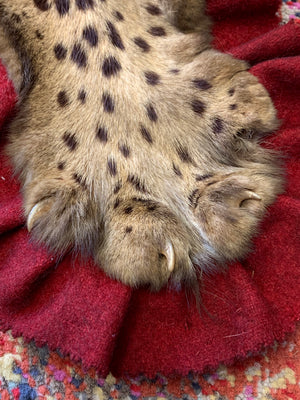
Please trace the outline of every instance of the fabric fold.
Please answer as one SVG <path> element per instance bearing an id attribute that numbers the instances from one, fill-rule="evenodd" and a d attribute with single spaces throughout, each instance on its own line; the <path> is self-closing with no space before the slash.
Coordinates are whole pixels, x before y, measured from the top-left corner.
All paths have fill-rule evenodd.
<path id="1" fill-rule="evenodd" d="M 77 259 L 71 254 L 66 256 L 61 260 L 54 257 L 41 248 L 29 243 L 29 234 L 24 228 L 2 236 L 0 247 L 0 324 L 2 329 L 12 328 L 14 335 L 23 335 L 27 340 L 34 339 L 38 345 L 46 344 L 53 349 L 59 349 L 66 354 L 71 354 L 72 359 L 81 360 L 86 365 L 94 367 L 101 373 L 105 374 L 109 373 L 109 366 L 118 332 L 130 298 L 130 289 L 108 278 L 96 267 L 90 262 Z"/>

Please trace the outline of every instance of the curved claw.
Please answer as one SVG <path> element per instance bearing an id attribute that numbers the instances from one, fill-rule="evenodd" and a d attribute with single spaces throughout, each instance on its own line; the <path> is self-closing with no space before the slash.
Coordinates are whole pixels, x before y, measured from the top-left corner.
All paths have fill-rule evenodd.
<path id="1" fill-rule="evenodd" d="M 174 269 L 175 265 L 175 254 L 173 246 L 171 242 L 169 241 L 168 241 L 162 253 L 166 257 L 168 265 L 168 269 L 171 273 Z"/>
<path id="2" fill-rule="evenodd" d="M 262 200 L 260 196 L 256 193 L 252 191 L 248 190 L 246 190 L 245 195 L 248 196 L 247 199 L 260 200 Z M 246 201 L 246 198 L 245 199 Z"/>
<path id="3" fill-rule="evenodd" d="M 27 221 L 27 228 L 29 232 L 31 231 L 34 223 L 34 218 L 35 214 L 39 211 L 40 207 L 40 204 L 38 203 L 32 208 L 28 216 Z"/>
<path id="4" fill-rule="evenodd" d="M 31 210 L 28 216 L 27 221 L 27 228 L 29 232 L 31 231 L 35 222 L 37 216 L 41 211 L 43 207 L 42 203 L 37 203 Z"/>

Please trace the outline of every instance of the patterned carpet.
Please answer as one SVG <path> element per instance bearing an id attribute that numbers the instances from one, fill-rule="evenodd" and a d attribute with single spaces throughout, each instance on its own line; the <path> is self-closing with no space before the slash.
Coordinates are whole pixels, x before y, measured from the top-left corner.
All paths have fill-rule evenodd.
<path id="1" fill-rule="evenodd" d="M 61 356 L 58 352 L 50 352 L 47 347 L 37 348 L 33 343 L 25 344 L 21 338 L 13 338 L 9 332 L 0 333 L 0 400 L 7 400 L 13 399 L 20 400 L 59 400 L 63 399 L 72 400 L 78 399 L 83 400 L 121 399 L 134 400 L 143 399 L 226 400 L 300 400 L 300 324 L 295 332 L 287 336 L 286 341 L 278 343 L 258 355 L 250 355 L 246 361 L 236 363 L 230 367 L 221 366 L 215 371 L 200 375 L 190 375 L 186 377 L 178 377 L 168 378 L 157 375 L 155 379 L 149 380 L 142 376 L 134 378 L 125 377 L 118 379 L 109 374 L 105 379 L 100 379 L 93 370 L 85 371 L 79 364 Z M 300 0 L 292 1 L 284 0 L 280 14 L 283 24 L 294 18 L 300 22 Z"/>
<path id="2" fill-rule="evenodd" d="M 32 344 L 26 346 L 21 338 L 15 339 L 8 333 L 0 333 L 0 400 L 14 399 L 19 400 L 59 400 L 63 399 L 72 400 L 87 400 L 122 399 L 131 400 L 146 399 L 150 400 L 177 399 L 190 400 L 194 399 L 205 400 L 300 400 L 300 324 L 297 331 L 289 336 L 282 344 L 275 343 L 273 347 L 256 356 L 252 356 L 246 361 L 236 363 L 230 367 L 220 366 L 216 371 L 198 376 L 190 374 L 186 377 L 176 377 L 168 379 L 162 376 L 149 380 L 142 376 L 133 379 L 128 377 L 118 380 L 109 374 L 106 379 L 99 379 L 93 370 L 85 371 L 78 365 L 67 358 L 63 358 L 57 353 L 48 351 L 46 347 L 38 349 Z"/>
<path id="3" fill-rule="evenodd" d="M 300 1 L 298 0 L 289 1 L 287 0 L 283 0 L 283 2 L 281 10 L 282 23 L 286 23 L 291 20 L 294 19 L 300 19 Z"/>

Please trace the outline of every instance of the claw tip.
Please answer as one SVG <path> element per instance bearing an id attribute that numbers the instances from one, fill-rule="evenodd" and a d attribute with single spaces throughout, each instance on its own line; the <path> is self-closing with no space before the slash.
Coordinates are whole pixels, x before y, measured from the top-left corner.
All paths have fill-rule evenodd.
<path id="1" fill-rule="evenodd" d="M 32 230 L 34 223 L 34 217 L 39 210 L 40 208 L 40 204 L 38 203 L 32 208 L 28 216 L 27 221 L 27 228 L 29 232 Z"/>
<path id="2" fill-rule="evenodd" d="M 166 256 L 168 264 L 168 269 L 171 273 L 174 269 L 175 265 L 175 255 L 172 243 L 169 240 L 164 251 L 164 252 Z"/>

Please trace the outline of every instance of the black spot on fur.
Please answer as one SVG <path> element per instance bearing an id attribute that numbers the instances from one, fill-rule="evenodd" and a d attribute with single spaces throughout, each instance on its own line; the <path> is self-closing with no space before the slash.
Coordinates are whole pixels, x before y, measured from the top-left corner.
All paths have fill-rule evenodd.
<path id="1" fill-rule="evenodd" d="M 100 141 L 100 142 L 105 143 L 108 141 L 108 133 L 106 128 L 102 126 L 98 128 L 96 135 L 97 139 L 101 140 Z"/>
<path id="2" fill-rule="evenodd" d="M 21 22 L 21 18 L 20 15 L 16 14 L 17 13 L 12 13 L 11 16 L 11 21 L 17 24 L 19 24 Z"/>
<path id="3" fill-rule="evenodd" d="M 144 205 L 146 208 L 147 206 L 148 211 L 154 211 L 158 206 L 156 202 L 152 200 L 148 199 L 141 198 L 137 197 L 133 197 L 132 200 Z"/>
<path id="4" fill-rule="evenodd" d="M 122 154 L 125 158 L 128 158 L 130 155 L 130 149 L 127 145 L 123 144 L 121 145 L 119 145 L 119 149 Z"/>
<path id="5" fill-rule="evenodd" d="M 247 130 L 243 128 L 239 130 L 236 132 L 236 135 L 239 137 L 246 137 L 247 135 Z"/>
<path id="6" fill-rule="evenodd" d="M 175 68 L 173 70 L 172 68 L 169 72 L 175 75 L 176 75 L 181 71 L 179 69 Z"/>
<path id="7" fill-rule="evenodd" d="M 189 196 L 188 199 L 191 206 L 196 207 L 198 203 L 200 195 L 199 194 L 199 189 L 195 189 Z"/>
<path id="8" fill-rule="evenodd" d="M 194 99 L 191 104 L 193 111 L 199 115 L 202 115 L 206 108 L 205 104 L 200 100 L 196 99 Z"/>
<path id="9" fill-rule="evenodd" d="M 104 60 L 102 67 L 102 71 L 104 76 L 109 78 L 110 77 L 117 74 L 122 68 L 120 64 L 115 57 L 111 56 Z"/>
<path id="10" fill-rule="evenodd" d="M 153 106 L 152 104 L 148 104 L 146 107 L 147 113 L 148 116 L 151 121 L 156 122 L 158 118 L 157 115 L 156 111 Z"/>
<path id="11" fill-rule="evenodd" d="M 161 12 L 160 8 L 155 5 L 151 4 L 150 4 L 145 7 L 148 13 L 150 13 L 152 15 L 160 15 L 161 13 Z"/>
<path id="12" fill-rule="evenodd" d="M 87 63 L 87 59 L 85 51 L 83 49 L 80 44 L 75 44 L 73 47 L 71 55 L 71 58 L 74 63 L 76 63 L 79 68 L 83 68 L 86 67 Z"/>
<path id="13" fill-rule="evenodd" d="M 83 105 L 86 101 L 86 94 L 85 89 L 84 91 L 83 89 L 79 91 L 78 94 L 78 99 Z"/>
<path id="14" fill-rule="evenodd" d="M 119 21 L 123 21 L 124 19 L 124 17 L 122 13 L 118 11 L 115 11 L 114 14 L 115 18 Z"/>
<path id="15" fill-rule="evenodd" d="M 75 172 L 72 176 L 75 181 L 80 184 L 82 180 L 82 177 L 76 173 Z"/>
<path id="16" fill-rule="evenodd" d="M 195 79 L 192 81 L 194 86 L 198 89 L 203 90 L 207 90 L 211 88 L 212 87 L 211 84 L 206 81 L 207 80 L 201 79 Z"/>
<path id="17" fill-rule="evenodd" d="M 133 197 L 132 200 L 140 203 L 148 203 L 150 200 L 138 197 Z"/>
<path id="18" fill-rule="evenodd" d="M 67 106 L 69 103 L 69 99 L 65 91 L 60 91 L 57 96 L 57 101 L 60 106 L 63 107 Z"/>
<path id="19" fill-rule="evenodd" d="M 231 109 L 229 110 L 233 110 L 237 109 L 237 104 L 231 104 L 229 108 Z"/>
<path id="20" fill-rule="evenodd" d="M 97 46 L 98 42 L 98 34 L 97 30 L 93 27 L 91 26 L 87 26 L 83 31 L 83 38 L 93 47 Z"/>
<path id="21" fill-rule="evenodd" d="M 197 175 L 196 177 L 196 181 L 202 181 L 210 178 L 214 175 L 210 173 L 202 175 Z"/>
<path id="22" fill-rule="evenodd" d="M 89 8 L 93 8 L 94 4 L 94 1 L 92 0 L 76 0 L 76 4 L 79 9 L 81 10 L 85 10 Z"/>
<path id="23" fill-rule="evenodd" d="M 35 33 L 36 37 L 40 40 L 41 40 L 45 37 L 44 36 L 39 30 L 36 30 Z"/>
<path id="24" fill-rule="evenodd" d="M 149 211 L 153 211 L 157 209 L 157 206 L 155 204 L 151 204 L 153 205 L 147 207 L 148 212 Z"/>
<path id="25" fill-rule="evenodd" d="M 85 181 L 82 176 L 76 173 L 75 172 L 72 176 L 73 178 L 82 188 L 87 189 L 87 186 Z"/>
<path id="26" fill-rule="evenodd" d="M 124 211 L 125 214 L 131 214 L 133 210 L 133 207 L 129 206 L 125 208 Z"/>
<path id="27" fill-rule="evenodd" d="M 173 170 L 177 176 L 178 176 L 182 177 L 182 173 L 179 168 L 180 167 L 176 166 L 173 162 Z"/>
<path id="28" fill-rule="evenodd" d="M 121 182 L 118 182 L 113 191 L 114 194 L 117 194 L 119 192 L 122 187 Z"/>
<path id="29" fill-rule="evenodd" d="M 127 233 L 127 234 L 132 232 L 133 229 L 132 226 L 128 226 L 127 228 L 126 226 L 125 233 Z"/>
<path id="30" fill-rule="evenodd" d="M 212 129 L 214 133 L 215 134 L 219 134 L 223 131 L 224 127 L 224 122 L 221 118 L 217 117 L 216 117 L 213 122 Z"/>
<path id="31" fill-rule="evenodd" d="M 159 36 L 159 37 L 167 35 L 166 34 L 166 32 L 164 28 L 159 26 L 153 26 L 155 27 L 151 27 L 148 31 L 151 35 L 155 36 Z"/>
<path id="32" fill-rule="evenodd" d="M 234 92 L 235 94 L 235 89 L 232 88 L 228 90 L 228 94 L 231 96 L 233 96 Z"/>
<path id="33" fill-rule="evenodd" d="M 114 46 L 122 50 L 126 49 L 125 48 L 121 38 L 117 30 L 112 22 L 108 21 L 107 24 L 108 31 L 111 42 Z"/>
<path id="34" fill-rule="evenodd" d="M 46 11 L 51 7 L 48 2 L 48 0 L 34 0 L 34 3 L 37 8 L 38 8 L 42 11 Z"/>
<path id="35" fill-rule="evenodd" d="M 212 181 L 208 183 L 207 182 L 207 186 L 210 186 L 218 182 L 216 181 Z"/>
<path id="36" fill-rule="evenodd" d="M 115 176 L 117 173 L 117 167 L 116 163 L 114 159 L 110 158 L 109 160 L 108 158 L 107 167 L 108 165 L 108 170 L 111 176 Z"/>
<path id="37" fill-rule="evenodd" d="M 55 57 L 59 60 L 61 60 L 65 59 L 67 54 L 67 50 L 61 43 L 55 45 L 54 50 Z"/>
<path id="38" fill-rule="evenodd" d="M 141 125 L 140 130 L 141 133 L 143 138 L 149 143 L 152 144 L 153 142 L 153 141 L 152 137 L 150 133 L 144 126 L 145 125 Z"/>
<path id="39" fill-rule="evenodd" d="M 68 0 L 55 0 L 55 4 L 58 12 L 59 13 L 61 17 L 69 12 L 70 5 L 70 1 Z"/>
<path id="40" fill-rule="evenodd" d="M 74 133 L 73 135 L 69 134 L 71 133 L 65 132 L 63 136 L 63 139 L 65 143 L 68 147 L 70 151 L 74 151 L 76 148 L 78 144 L 75 138 L 75 137 Z"/>
<path id="41" fill-rule="evenodd" d="M 115 209 L 119 206 L 120 202 L 120 199 L 116 199 L 114 203 L 113 208 Z"/>
<path id="42" fill-rule="evenodd" d="M 113 113 L 114 111 L 114 102 L 112 98 L 108 93 L 104 93 L 102 96 L 102 100 L 104 111 L 108 112 L 109 113 Z"/>
<path id="43" fill-rule="evenodd" d="M 176 145 L 176 151 L 181 161 L 183 161 L 185 163 L 192 163 L 192 160 L 188 151 L 187 148 L 178 143 Z"/>
<path id="44" fill-rule="evenodd" d="M 134 43 L 140 48 L 144 51 L 142 52 L 147 52 L 149 51 L 151 47 L 144 39 L 140 37 L 137 37 L 133 39 Z"/>
<path id="45" fill-rule="evenodd" d="M 65 166 L 65 163 L 64 162 L 60 162 L 59 164 L 58 162 L 57 168 L 60 170 L 64 170 Z"/>
<path id="46" fill-rule="evenodd" d="M 135 187 L 136 190 L 141 192 L 146 193 L 147 191 L 145 186 L 143 182 L 136 176 L 132 174 L 130 174 L 127 179 L 127 180 L 131 185 Z"/>
<path id="47" fill-rule="evenodd" d="M 146 82 L 150 85 L 156 85 L 160 82 L 160 78 L 158 74 L 152 71 L 146 71 L 144 74 L 146 78 Z"/>

